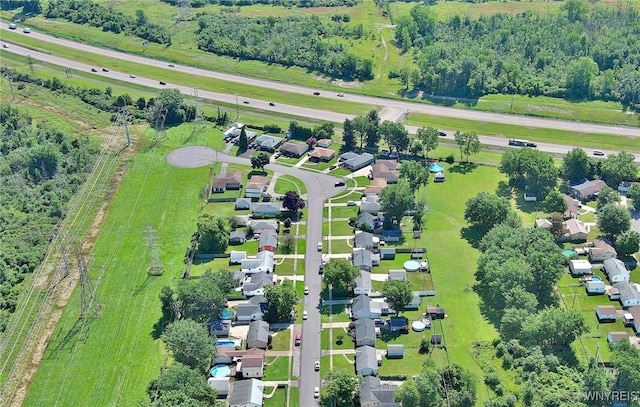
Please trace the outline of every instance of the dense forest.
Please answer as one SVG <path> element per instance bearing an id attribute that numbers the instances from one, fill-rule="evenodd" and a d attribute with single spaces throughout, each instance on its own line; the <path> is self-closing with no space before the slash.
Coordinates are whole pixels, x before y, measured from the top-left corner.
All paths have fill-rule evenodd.
<path id="1" fill-rule="evenodd" d="M 48 7 L 45 13 L 45 18 L 61 18 L 77 24 L 87 24 L 94 27 L 100 27 L 105 31 L 116 33 L 124 33 L 136 36 L 151 42 L 170 45 L 171 39 L 168 29 L 164 26 L 149 22 L 143 10 L 136 10 L 136 18 L 128 17 L 110 7 L 106 7 L 89 1 L 73 0 L 57 0 L 48 2 Z"/>
<path id="2" fill-rule="evenodd" d="M 266 4 L 275 6 L 294 7 L 300 7 L 304 8 L 311 7 L 333 7 L 344 6 L 351 7 L 359 3 L 359 0 L 191 0 L 191 6 L 195 8 L 203 7 L 208 4 L 217 4 L 225 6 L 247 6 L 255 4 Z M 173 5 L 178 5 L 178 0 L 160 0 Z"/>
<path id="3" fill-rule="evenodd" d="M 350 25 L 339 22 L 323 20 L 316 16 L 307 16 L 252 18 L 230 15 L 206 15 L 199 19 L 200 30 L 198 40 L 198 47 L 203 50 L 244 59 L 253 59 L 290 66 L 300 66 L 316 70 L 336 77 L 365 80 L 373 77 L 373 60 L 357 57 L 335 38 L 358 39 L 368 34 L 361 24 Z"/>
<path id="4" fill-rule="evenodd" d="M 481 17 L 475 20 L 457 15 L 446 21 L 438 22 L 428 6 L 416 5 L 409 14 L 396 19 L 395 39 L 396 45 L 406 51 L 413 49 L 418 69 L 408 75 L 412 86 L 429 94 L 465 97 L 476 97 L 492 93 L 538 95 L 576 99 L 597 99 L 618 101 L 635 108 L 640 104 L 640 13 L 632 8 L 618 9 L 596 8 L 590 12 L 583 0 L 569 0 L 564 4 L 562 13 L 543 15 L 526 12 L 513 16 L 502 14 Z"/>
<path id="5" fill-rule="evenodd" d="M 31 117 L 6 103 L 0 106 L 0 197 L 0 332 L 4 330 L 10 314 L 15 308 L 20 284 L 28 273 L 32 272 L 40 263 L 57 224 L 64 215 L 65 206 L 84 181 L 91 168 L 97 149 L 88 138 L 71 137 L 46 123 L 35 123 Z"/>

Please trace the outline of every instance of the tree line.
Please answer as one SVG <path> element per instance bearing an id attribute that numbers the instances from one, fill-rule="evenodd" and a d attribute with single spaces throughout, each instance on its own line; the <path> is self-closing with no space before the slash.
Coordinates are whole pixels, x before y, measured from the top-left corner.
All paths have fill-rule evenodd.
<path id="1" fill-rule="evenodd" d="M 323 20 L 316 16 L 263 17 L 257 18 L 217 14 L 201 16 L 199 20 L 198 47 L 202 50 L 222 55 L 292 66 L 297 66 L 312 69 L 333 76 L 348 79 L 367 80 L 373 78 L 373 63 L 371 59 L 358 57 L 337 39 L 358 39 L 369 34 L 361 24 L 353 25 Z"/>
<path id="2" fill-rule="evenodd" d="M 0 109 L 0 192 L 0 332 L 4 331 L 11 313 L 15 310 L 21 282 L 42 262 L 47 246 L 65 212 L 67 204 L 83 183 L 91 169 L 94 158 L 98 150 L 98 145 L 87 138 L 70 136 L 45 122 L 36 123 L 30 115 L 8 104 L 1 104 Z"/>
<path id="3" fill-rule="evenodd" d="M 308 8 L 309 7 L 335 7 L 344 6 L 351 7 L 356 5 L 361 1 L 357 0 L 191 0 L 191 6 L 195 8 L 203 7 L 208 4 L 218 4 L 224 6 L 247 6 L 255 4 L 265 4 L 275 6 Z M 173 5 L 177 5 L 178 1 L 176 0 L 160 0 Z"/>
<path id="4" fill-rule="evenodd" d="M 416 5 L 409 14 L 396 19 L 395 44 L 404 51 L 413 50 L 417 67 L 415 71 L 395 73 L 408 84 L 429 94 L 474 97 L 496 93 L 536 96 L 541 95 L 574 99 L 594 99 L 619 101 L 633 108 L 640 104 L 640 42 L 631 40 L 640 28 L 640 13 L 631 7 L 613 9 L 597 7 L 590 12 L 584 0 L 569 0 L 564 4 L 562 13 L 542 15 L 527 11 L 514 16 L 499 13 L 474 19 L 467 16 L 456 15 L 445 21 L 437 21 L 434 13 L 425 5 Z"/>
<path id="5" fill-rule="evenodd" d="M 154 43 L 171 45 L 171 37 L 168 29 L 164 26 L 150 22 L 147 18 L 143 10 L 136 10 L 136 18 L 127 16 L 110 7 L 100 5 L 87 0 L 57 0 L 55 1 L 50 1 L 44 15 L 47 18 L 60 18 L 78 24 L 87 24 L 94 27 L 99 27 L 106 31 L 112 32 L 117 34 L 122 33 L 135 36 Z"/>

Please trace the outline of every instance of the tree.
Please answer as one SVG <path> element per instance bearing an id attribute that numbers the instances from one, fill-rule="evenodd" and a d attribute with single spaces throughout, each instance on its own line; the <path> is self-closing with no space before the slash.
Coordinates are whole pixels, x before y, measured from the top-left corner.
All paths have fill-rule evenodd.
<path id="1" fill-rule="evenodd" d="M 569 310 L 557 307 L 548 307 L 536 314 L 533 314 L 526 318 L 523 324 L 521 342 L 526 346 L 539 346 L 543 349 L 552 350 L 569 346 L 577 338 L 590 330 L 580 312 L 576 310 Z"/>
<path id="2" fill-rule="evenodd" d="M 327 288 L 331 285 L 333 291 L 341 293 L 350 293 L 355 285 L 355 278 L 361 275 L 359 268 L 353 265 L 345 259 L 331 259 L 324 267 L 324 277 L 323 279 Z"/>
<path id="3" fill-rule="evenodd" d="M 640 245 L 640 233 L 633 230 L 627 230 L 619 235 L 616 240 L 616 247 L 619 253 L 625 256 L 629 256 L 639 251 Z"/>
<path id="4" fill-rule="evenodd" d="M 628 230 L 631 225 L 631 219 L 630 214 L 627 208 L 613 204 L 608 204 L 603 206 L 601 211 L 597 218 L 597 224 L 599 229 L 608 236 L 614 237 Z"/>
<path id="5" fill-rule="evenodd" d="M 251 159 L 251 165 L 253 169 L 260 169 L 264 172 L 264 167 L 270 162 L 270 158 L 266 153 L 262 152 L 257 155 L 252 156 Z"/>
<path id="6" fill-rule="evenodd" d="M 367 134 L 370 132 L 369 127 L 371 127 L 371 124 L 366 116 L 358 116 L 352 120 L 352 126 L 354 130 L 354 138 L 356 134 L 359 142 L 359 148 L 362 149 L 367 138 Z"/>
<path id="7" fill-rule="evenodd" d="M 461 159 L 463 158 L 463 153 L 466 157 L 466 161 L 469 162 L 469 158 L 470 154 L 475 154 L 481 152 L 481 144 L 477 135 L 475 132 L 468 132 L 460 133 L 458 130 L 454 135 L 455 141 L 458 146 L 460 151 Z"/>
<path id="8" fill-rule="evenodd" d="M 563 157 L 563 164 L 562 168 L 565 178 L 569 180 L 577 180 L 585 178 L 589 173 L 590 165 L 592 160 L 582 148 L 574 148 Z"/>
<path id="9" fill-rule="evenodd" d="M 353 121 L 347 118 L 343 124 L 343 142 L 346 150 L 352 150 L 356 145 L 355 131 Z"/>
<path id="10" fill-rule="evenodd" d="M 195 280 L 182 280 L 178 285 L 176 291 L 176 307 L 180 317 L 192 319 L 198 322 L 205 323 L 210 321 L 212 317 L 217 315 L 226 306 L 226 294 L 222 291 L 213 277 L 206 274 L 199 279 Z"/>
<path id="11" fill-rule="evenodd" d="M 231 270 L 225 269 L 221 269 L 214 272 L 209 269 L 200 277 L 200 284 L 210 284 L 218 287 L 223 294 L 228 295 L 238 286 L 239 282 L 236 278 Z"/>
<path id="12" fill-rule="evenodd" d="M 418 139 L 422 143 L 422 148 L 426 151 L 425 156 L 427 158 L 430 151 L 434 150 L 438 147 L 439 141 L 439 131 L 432 127 L 422 127 L 417 130 L 416 135 Z"/>
<path id="13" fill-rule="evenodd" d="M 556 189 L 552 189 L 547 195 L 544 199 L 542 203 L 542 207 L 546 213 L 550 213 L 557 212 L 562 214 L 568 210 L 568 204 L 561 193 Z"/>
<path id="14" fill-rule="evenodd" d="M 602 188 L 600 192 L 598 193 L 596 201 L 597 201 L 597 209 L 601 209 L 603 207 L 608 204 L 614 204 L 619 203 L 621 199 L 619 194 L 615 190 L 607 186 Z"/>
<path id="15" fill-rule="evenodd" d="M 407 150 L 410 142 L 408 132 L 404 126 L 398 122 L 386 120 L 380 124 L 379 131 L 380 135 L 389 146 L 391 150 L 395 149 L 398 154 Z"/>
<path id="16" fill-rule="evenodd" d="M 412 190 L 408 183 L 402 179 L 396 184 L 391 184 L 382 189 L 380 193 L 380 199 L 382 202 L 382 209 L 391 219 L 395 218 L 399 223 L 406 212 L 414 207 L 414 195 Z"/>
<path id="17" fill-rule="evenodd" d="M 558 171 L 555 166 L 553 158 L 550 154 L 529 148 L 514 150 L 509 150 L 504 153 L 501 159 L 499 170 L 508 176 L 510 184 L 520 188 L 528 186 L 530 191 L 538 195 L 538 199 L 544 200 L 548 192 L 555 188 L 557 183 Z"/>
<path id="18" fill-rule="evenodd" d="M 627 198 L 632 200 L 632 203 L 635 208 L 635 209 L 640 210 L 640 183 L 633 183 L 629 188 L 626 194 Z"/>
<path id="19" fill-rule="evenodd" d="M 549 230 L 555 239 L 559 240 L 563 237 L 566 232 L 566 228 L 562 214 L 557 212 L 553 212 L 550 216 L 551 226 Z"/>
<path id="20" fill-rule="evenodd" d="M 283 223 L 284 228 L 286 229 L 290 229 L 292 225 L 292 220 L 290 218 L 286 218 Z"/>
<path id="21" fill-rule="evenodd" d="M 636 179 L 638 170 L 634 163 L 635 157 L 631 154 L 623 151 L 618 154 L 609 155 L 606 159 L 602 161 L 601 175 L 607 184 L 613 188 L 617 188 L 621 181 L 632 181 Z"/>
<path id="22" fill-rule="evenodd" d="M 416 200 L 414 204 L 412 219 L 413 225 L 413 230 L 422 230 L 422 221 L 427 208 L 426 203 L 420 200 Z"/>
<path id="23" fill-rule="evenodd" d="M 471 407 L 475 405 L 476 397 L 475 382 L 473 378 L 466 370 L 455 364 L 439 369 L 431 359 L 424 362 L 421 372 L 412 380 L 406 380 L 396 391 L 396 400 L 403 406 L 427 407 L 447 405 L 457 407 Z M 445 390 L 443 382 L 448 386 Z"/>
<path id="24" fill-rule="evenodd" d="M 636 349 L 627 341 L 617 341 L 612 347 L 612 354 L 611 359 L 617 374 L 617 379 L 612 390 L 625 391 L 630 392 L 640 390 L 640 371 L 637 366 L 640 366 L 640 350 Z"/>
<path id="25" fill-rule="evenodd" d="M 284 280 L 281 284 L 267 285 L 265 288 L 265 296 L 268 300 L 269 306 L 265 319 L 270 322 L 287 321 L 291 320 L 292 313 L 298 301 L 297 295 L 295 289 L 291 280 Z"/>
<path id="26" fill-rule="evenodd" d="M 184 100 L 182 94 L 179 89 L 162 89 L 159 93 L 155 100 L 155 105 L 166 109 L 165 124 L 169 125 L 174 124 L 178 124 L 184 121 L 184 111 L 183 104 Z M 150 123 L 153 125 L 156 123 Z"/>
<path id="27" fill-rule="evenodd" d="M 360 387 L 360 378 L 353 373 L 345 370 L 333 370 L 323 375 L 323 386 L 321 396 L 321 404 L 327 406 L 335 406 L 348 407 L 355 406 L 355 398 Z"/>
<path id="28" fill-rule="evenodd" d="M 204 372 L 210 367 L 216 348 L 213 338 L 209 334 L 208 329 L 201 324 L 189 319 L 183 319 L 172 323 L 167 326 L 162 337 L 168 348 L 172 353 L 175 360 L 188 366 L 197 371 Z"/>
<path id="29" fill-rule="evenodd" d="M 241 129 L 241 130 L 238 143 L 238 147 L 239 151 L 243 152 L 247 150 L 248 146 L 248 139 L 244 125 Z"/>
<path id="30" fill-rule="evenodd" d="M 415 161 L 405 161 L 400 168 L 400 176 L 406 179 L 409 185 L 412 190 L 417 190 L 421 186 L 427 183 L 429 174 L 429 170 L 424 165 L 419 163 Z"/>
<path id="31" fill-rule="evenodd" d="M 419 391 L 415 380 L 406 380 L 395 392 L 395 400 L 403 406 L 420 406 L 421 395 Z M 429 345 L 429 340 L 425 338 L 422 339 L 426 341 L 427 350 Z M 422 352 L 422 345 L 420 348 Z"/>
<path id="32" fill-rule="evenodd" d="M 198 243 L 198 251 L 201 253 L 209 253 L 213 254 L 220 253 L 224 253 L 228 245 L 229 233 L 229 226 L 227 222 L 221 218 L 216 217 L 207 213 L 203 213 L 198 219 L 197 225 Z"/>
<path id="33" fill-rule="evenodd" d="M 589 6 L 585 1 L 581 0 L 568 0 L 562 5 L 561 9 L 567 12 L 567 17 L 569 21 L 574 22 L 583 20 L 587 15 L 589 11 Z"/>
<path id="34" fill-rule="evenodd" d="M 300 197 L 298 193 L 294 191 L 289 191 L 284 194 L 283 200 L 283 207 L 288 210 L 296 213 L 304 208 L 306 204 L 305 204 L 304 200 Z"/>
<path id="35" fill-rule="evenodd" d="M 566 73 L 566 84 L 565 82 L 567 96 L 570 98 L 579 99 L 583 99 L 588 98 L 591 94 L 591 83 L 593 78 L 597 75 L 599 71 L 597 63 L 590 57 L 585 57 L 583 56 L 568 65 Z"/>
<path id="36" fill-rule="evenodd" d="M 412 296 L 413 296 L 410 283 L 408 281 L 398 280 L 389 280 L 384 284 L 382 292 L 392 309 L 396 310 L 396 314 L 399 314 L 404 308 L 407 305 L 412 301 Z"/>
<path id="37" fill-rule="evenodd" d="M 216 392 L 207 383 L 205 376 L 200 372 L 196 371 L 181 363 L 175 363 L 164 369 L 159 377 L 151 382 L 147 391 L 152 400 L 159 398 L 160 402 L 158 405 L 165 407 L 175 406 L 171 403 L 176 397 L 180 397 L 183 401 L 185 407 L 202 407 L 215 405 L 216 401 Z"/>
<path id="38" fill-rule="evenodd" d="M 313 128 L 312 133 L 314 138 L 318 140 L 321 139 L 331 139 L 335 133 L 334 126 L 334 122 L 324 122 Z"/>
<path id="39" fill-rule="evenodd" d="M 486 192 L 481 192 L 467 201 L 464 216 L 465 220 L 471 224 L 478 226 L 487 231 L 492 227 L 504 221 L 509 213 L 510 209 L 510 204 L 505 198 Z"/>
<path id="40" fill-rule="evenodd" d="M 411 145 L 409 149 L 409 153 L 414 156 L 420 157 L 424 157 L 423 151 L 423 146 L 421 142 L 419 141 L 414 141 Z"/>
<path id="41" fill-rule="evenodd" d="M 380 119 L 377 110 L 372 109 L 365 116 L 369 125 L 366 127 L 366 131 L 367 145 L 369 147 L 376 147 L 379 141 L 380 137 Z"/>

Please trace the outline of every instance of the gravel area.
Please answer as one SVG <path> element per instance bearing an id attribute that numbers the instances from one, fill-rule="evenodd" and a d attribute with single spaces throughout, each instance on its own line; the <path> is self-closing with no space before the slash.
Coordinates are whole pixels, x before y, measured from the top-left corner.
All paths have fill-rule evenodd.
<path id="1" fill-rule="evenodd" d="M 216 161 L 217 152 L 211 148 L 199 146 L 190 146 L 177 149 L 168 154 L 167 161 L 172 165 L 183 168 L 195 168 L 208 165 Z"/>

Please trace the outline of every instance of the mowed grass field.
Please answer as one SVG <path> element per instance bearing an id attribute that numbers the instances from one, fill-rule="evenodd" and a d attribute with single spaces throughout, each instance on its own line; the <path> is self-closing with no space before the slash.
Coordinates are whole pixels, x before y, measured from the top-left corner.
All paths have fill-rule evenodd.
<path id="1" fill-rule="evenodd" d="M 77 325 L 80 306 L 80 289 L 76 290 L 48 346 L 46 353 L 27 396 L 24 406 L 121 406 L 134 405 L 143 398 L 148 383 L 159 374 L 159 369 L 166 360 L 156 326 L 161 316 L 159 294 L 162 287 L 172 283 L 182 274 L 184 251 L 194 230 L 197 216 L 203 205 L 199 198 L 200 189 L 208 174 L 210 168 L 182 169 L 170 166 L 166 160 L 166 155 L 180 144 L 180 139 L 169 130 L 167 139 L 156 148 L 149 148 L 140 144 L 141 151 L 133 157 L 117 191 L 105 215 L 103 228 L 98 238 L 89 268 L 101 308 L 99 315 L 84 327 Z M 149 256 L 145 230 L 149 225 L 154 228 L 164 272 L 161 277 L 148 277 Z M 205 144 L 204 136 L 194 138 L 193 143 Z"/>

